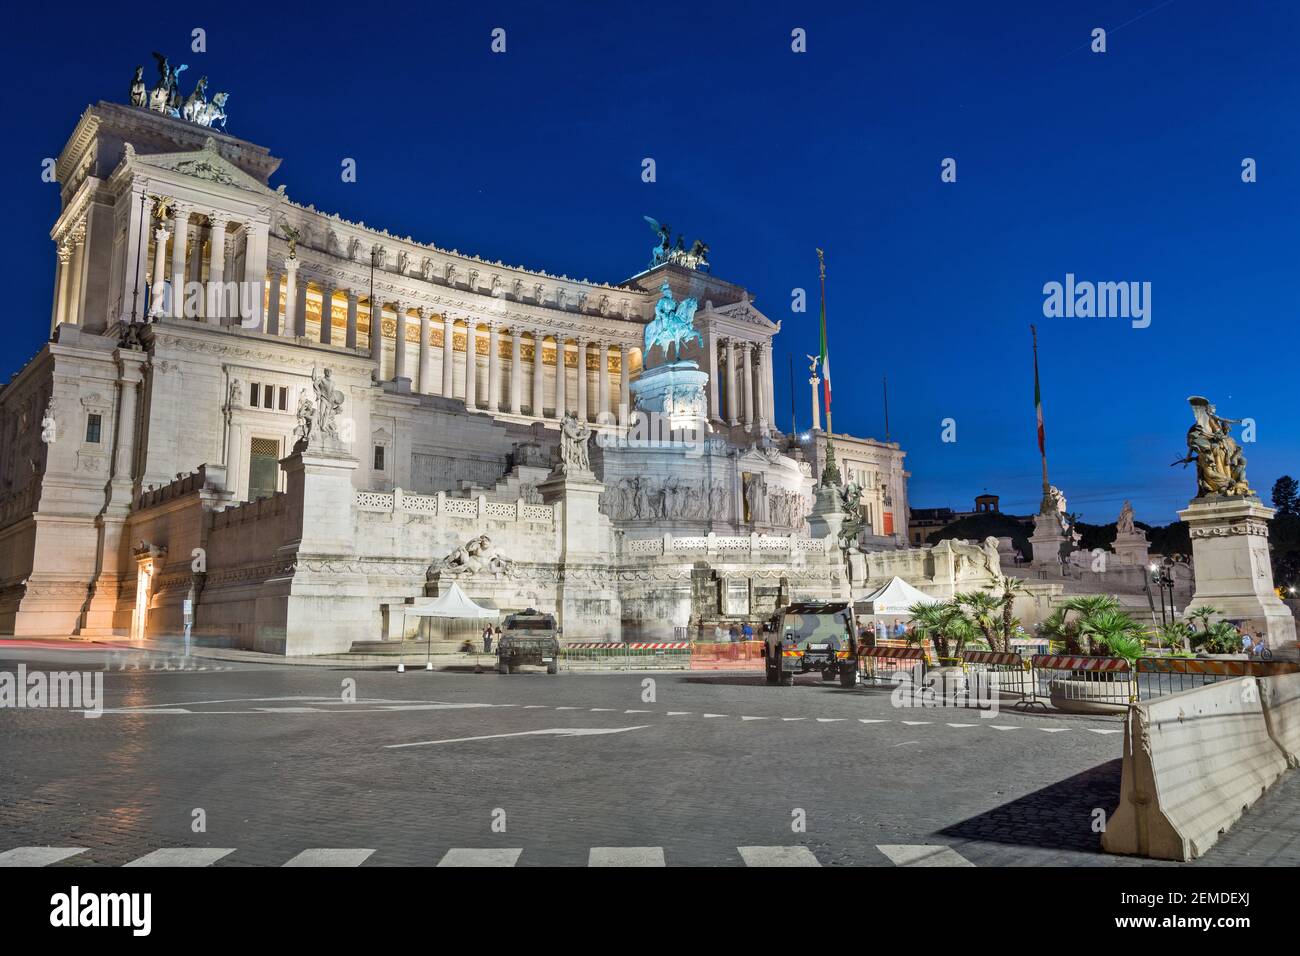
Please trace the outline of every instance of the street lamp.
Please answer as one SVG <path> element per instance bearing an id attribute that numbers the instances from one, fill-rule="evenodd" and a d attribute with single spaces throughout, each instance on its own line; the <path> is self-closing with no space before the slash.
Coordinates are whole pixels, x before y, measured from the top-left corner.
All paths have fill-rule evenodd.
<path id="1" fill-rule="evenodd" d="M 1150 582 L 1160 591 L 1162 625 L 1170 620 L 1176 620 L 1176 612 L 1173 593 L 1175 582 L 1172 571 L 1175 562 L 1172 557 L 1166 555 L 1158 562 L 1154 562 L 1149 566 Z M 1169 615 L 1166 619 L 1165 603 L 1166 591 L 1168 596 Z"/>

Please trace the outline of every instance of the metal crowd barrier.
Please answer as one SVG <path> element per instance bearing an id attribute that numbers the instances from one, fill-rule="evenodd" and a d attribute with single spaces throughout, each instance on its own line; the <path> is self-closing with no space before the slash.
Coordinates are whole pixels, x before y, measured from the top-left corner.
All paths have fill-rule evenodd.
<path id="1" fill-rule="evenodd" d="M 961 651 L 961 665 L 966 673 L 976 675 L 987 689 L 1000 695 L 1006 694 L 1032 700 L 1034 696 L 1034 679 L 1032 671 L 1019 652 L 975 651 Z"/>
<path id="2" fill-rule="evenodd" d="M 1138 700 L 1146 700 L 1200 687 L 1227 679 L 1250 677 L 1269 677 L 1300 672 L 1300 662 L 1162 657 L 1138 658 L 1137 665 Z"/>
<path id="3" fill-rule="evenodd" d="M 614 669 L 688 669 L 691 664 L 692 642 L 577 642 L 564 644 L 561 649 L 561 666 L 572 670 L 575 666 L 604 667 Z"/>
<path id="4" fill-rule="evenodd" d="M 1043 705 L 1060 701 L 1073 702 L 1081 707 L 1091 704 L 1110 705 L 1127 705 L 1135 700 L 1137 695 L 1136 684 L 1127 660 L 1118 658 L 1072 655 L 1049 655 L 1032 656 L 1032 681 L 1029 689 L 1032 696 L 1026 699 L 1025 706 Z"/>
<path id="5" fill-rule="evenodd" d="M 872 647 L 860 647 L 858 654 L 862 682 L 885 683 L 892 683 L 895 675 L 901 671 L 911 671 L 919 666 L 922 678 L 928 663 L 924 648 L 920 647 L 878 646 Z"/>

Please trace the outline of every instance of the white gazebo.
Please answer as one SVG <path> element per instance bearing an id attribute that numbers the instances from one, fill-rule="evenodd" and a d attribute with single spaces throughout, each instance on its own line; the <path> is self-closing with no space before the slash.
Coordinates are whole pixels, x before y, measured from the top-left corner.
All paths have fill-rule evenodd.
<path id="1" fill-rule="evenodd" d="M 441 638 L 445 640 L 456 630 L 447 626 L 455 622 L 498 620 L 500 616 L 499 609 L 480 606 L 468 597 L 457 583 L 453 582 L 447 590 L 435 599 L 421 603 L 400 606 L 403 623 L 398 634 L 405 634 L 405 619 L 410 616 L 441 619 L 444 623 Z M 432 630 L 426 632 L 426 668 L 431 669 Z M 398 671 L 404 671 L 404 663 L 398 665 Z"/>
<path id="2" fill-rule="evenodd" d="M 888 582 L 857 602 L 866 614 L 878 616 L 910 617 L 909 608 L 917 604 L 931 604 L 940 603 L 940 599 L 927 595 L 898 576 L 894 576 Z"/>

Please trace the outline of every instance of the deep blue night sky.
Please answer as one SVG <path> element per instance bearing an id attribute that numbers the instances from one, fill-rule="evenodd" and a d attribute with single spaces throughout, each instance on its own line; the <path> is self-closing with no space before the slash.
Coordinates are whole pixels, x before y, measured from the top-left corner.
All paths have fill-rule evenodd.
<path id="1" fill-rule="evenodd" d="M 1170 468 L 1191 418 L 1186 396 L 1206 393 L 1227 417 L 1254 417 L 1258 442 L 1245 445 L 1252 484 L 1265 495 L 1279 473 L 1300 473 L 1300 434 L 1295 417 L 1300 78 L 1296 72 L 1300 19 L 1293 2 L 1071 2 L 847 4 L 661 3 L 488 4 L 416 12 L 406 4 L 101 5 L 76 17 L 64 7 L 21 6 L 6 13 L 3 166 L 9 211 L 2 252 L 10 273 L 10 330 L 0 346 L 0 374 L 17 370 L 47 334 L 55 254 L 47 233 L 57 213 L 57 186 L 40 183 L 41 160 L 59 151 L 87 103 L 125 100 L 135 65 L 154 78 L 153 49 L 190 64 L 182 90 L 207 73 L 211 91 L 231 90 L 228 132 L 271 148 L 290 198 L 443 246 L 576 277 L 618 282 L 644 268 L 653 241 L 643 213 L 710 243 L 715 273 L 751 288 L 759 308 L 783 324 L 776 353 L 778 426 L 789 428 L 788 354 L 795 354 L 798 427 L 810 425 L 805 353 L 817 351 L 815 246 L 826 248 L 836 430 L 883 438 L 881 375 L 890 375 L 891 434 L 908 452 L 912 505 L 967 507 L 982 490 L 1002 494 L 1004 511 L 1034 511 L 1039 495 L 1028 325 L 1038 324 L 1051 475 L 1086 521 L 1107 523 L 1130 496 L 1141 522 L 1168 522 L 1194 491 L 1193 472 Z M 1149 281 L 1153 286 L 1150 328 L 1119 319 L 1043 318 L 1043 284 L 1070 273 L 1096 281 Z M 208 53 L 188 53 L 192 28 L 207 29 Z M 791 289 L 809 290 L 809 312 L 791 314 Z M 507 54 L 489 53 L 490 30 L 507 29 Z M 1109 29 L 1107 53 L 1089 51 L 1091 29 Z M 940 183 L 942 158 L 957 159 L 957 183 Z M 1242 158 L 1257 159 L 1259 182 L 1241 182 Z M 807 29 L 808 53 L 790 52 L 793 28 Z M 340 181 L 342 158 L 357 160 L 358 183 Z M 645 156 L 656 158 L 658 182 L 640 181 Z M 957 420 L 957 442 L 939 440 L 946 417 Z"/>

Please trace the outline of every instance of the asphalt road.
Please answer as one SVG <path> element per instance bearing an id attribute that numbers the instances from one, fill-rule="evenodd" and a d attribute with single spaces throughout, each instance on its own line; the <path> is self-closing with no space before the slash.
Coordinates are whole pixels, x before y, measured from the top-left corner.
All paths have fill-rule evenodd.
<path id="1" fill-rule="evenodd" d="M 208 670 L 150 670 L 145 654 L 104 673 L 105 712 L 95 719 L 70 709 L 0 709 L 0 862 L 80 866 L 165 862 L 222 866 L 458 864 L 539 865 L 1007 865 L 1128 866 L 1156 864 L 1101 854 L 1094 821 L 1117 803 L 1122 732 L 1119 719 L 892 706 L 888 688 L 846 690 L 806 677 L 790 688 L 769 687 L 755 674 L 462 674 L 199 663 Z M 1300 775 L 1290 774 L 1203 862 L 1300 864 Z M 97 669 L 104 663 L 98 652 L 0 648 L 0 668 Z M 65 847 L 63 854 L 24 848 Z"/>

